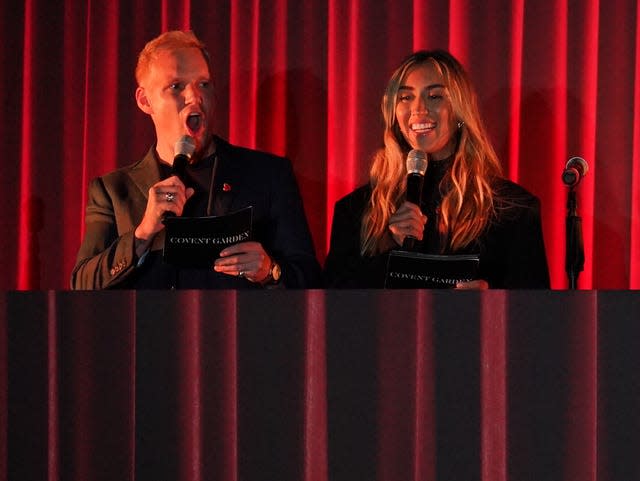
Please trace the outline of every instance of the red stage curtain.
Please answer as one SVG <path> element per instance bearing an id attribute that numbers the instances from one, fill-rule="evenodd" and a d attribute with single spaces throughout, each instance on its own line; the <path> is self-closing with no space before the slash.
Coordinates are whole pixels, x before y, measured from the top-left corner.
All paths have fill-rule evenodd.
<path id="1" fill-rule="evenodd" d="M 219 480 L 344 481 L 363 478 L 374 481 L 457 479 L 485 481 L 532 480 L 574 480 L 611 481 L 639 479 L 640 403 L 639 298 L 630 292 L 456 292 L 436 291 L 108 292 L 75 293 L 47 291 L 0 294 L 0 480 Z"/>
<path id="2" fill-rule="evenodd" d="M 582 156 L 590 164 L 590 172 L 578 189 L 578 213 L 582 216 L 586 262 L 578 284 L 582 288 L 640 288 L 640 36 L 637 1 L 501 0 L 392 0 L 226 1 L 180 0 L 89 1 L 1 0 L 0 85 L 3 108 L 0 112 L 0 137 L 3 146 L 0 259 L 4 269 L 0 289 L 65 289 L 82 234 L 86 190 L 89 179 L 140 158 L 153 140 L 151 121 L 135 106 L 133 72 L 137 54 L 147 40 L 169 28 L 192 28 L 209 46 L 213 57 L 218 113 L 215 130 L 232 142 L 286 155 L 293 159 L 320 260 L 326 256 L 333 205 L 337 199 L 366 180 L 371 154 L 381 144 L 380 99 L 389 74 L 405 55 L 418 48 L 448 48 L 466 65 L 478 89 L 482 111 L 507 175 L 540 196 L 553 288 L 567 287 L 564 269 L 564 231 L 566 189 L 560 182 L 561 169 L 571 156 Z"/>

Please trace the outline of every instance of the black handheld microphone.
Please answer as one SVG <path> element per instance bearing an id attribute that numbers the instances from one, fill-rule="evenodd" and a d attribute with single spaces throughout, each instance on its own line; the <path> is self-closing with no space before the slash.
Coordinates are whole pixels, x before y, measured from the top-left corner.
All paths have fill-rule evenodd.
<path id="1" fill-rule="evenodd" d="M 190 136 L 184 134 L 176 143 L 174 147 L 175 156 L 172 166 L 171 175 L 175 175 L 184 183 L 186 179 L 186 168 L 195 150 L 195 140 Z"/>
<path id="2" fill-rule="evenodd" d="M 427 154 L 420 150 L 414 149 L 409 152 L 406 162 L 407 177 L 406 200 L 420 206 L 425 174 L 427 168 L 428 162 Z M 416 239 L 412 236 L 406 236 L 403 242 L 403 249 L 410 250 L 414 250 Z"/>
<path id="3" fill-rule="evenodd" d="M 583 159 L 579 157 L 573 157 L 568 160 L 562 174 L 562 180 L 564 184 L 572 188 L 578 185 L 582 179 L 588 172 L 589 168 L 587 162 Z"/>
<path id="4" fill-rule="evenodd" d="M 170 176 L 176 175 L 186 186 L 186 168 L 195 150 L 196 145 L 194 139 L 190 136 L 184 135 L 175 143 L 174 150 L 175 154 Z M 175 217 L 175 213 L 168 211 L 163 214 L 162 218 L 163 222 L 167 217 Z"/>

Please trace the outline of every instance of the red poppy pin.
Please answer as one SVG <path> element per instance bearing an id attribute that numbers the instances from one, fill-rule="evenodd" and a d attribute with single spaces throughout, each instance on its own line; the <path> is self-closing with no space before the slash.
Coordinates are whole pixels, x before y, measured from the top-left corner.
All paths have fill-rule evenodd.
<path id="1" fill-rule="evenodd" d="M 223 185 L 222 189 L 224 192 L 228 192 L 231 191 L 231 185 L 225 182 Z"/>

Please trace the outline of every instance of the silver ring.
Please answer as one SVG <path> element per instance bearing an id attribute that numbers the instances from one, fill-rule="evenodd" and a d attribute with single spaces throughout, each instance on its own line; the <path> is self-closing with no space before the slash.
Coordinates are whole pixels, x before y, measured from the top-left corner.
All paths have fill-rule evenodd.
<path id="1" fill-rule="evenodd" d="M 238 276 L 240 278 L 244 278 L 245 276 L 245 272 L 243 271 L 239 271 Z"/>
<path id="2" fill-rule="evenodd" d="M 175 198 L 175 194 L 173 192 L 169 192 L 165 193 L 166 202 L 173 202 Z"/>

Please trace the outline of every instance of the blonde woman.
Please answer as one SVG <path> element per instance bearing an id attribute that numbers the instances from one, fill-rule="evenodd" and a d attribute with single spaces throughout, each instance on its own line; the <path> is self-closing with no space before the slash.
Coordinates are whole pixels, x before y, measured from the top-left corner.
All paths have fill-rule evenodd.
<path id="1" fill-rule="evenodd" d="M 327 287 L 383 288 L 388 252 L 401 247 L 407 235 L 416 239 L 416 251 L 434 254 L 478 254 L 480 259 L 479 278 L 470 282 L 460 283 L 457 288 L 549 288 L 549 277 L 541 225 L 539 200 L 520 186 L 503 178 L 500 165 L 480 118 L 475 91 L 462 65 L 448 51 L 418 51 L 407 58 L 392 75 L 382 101 L 382 111 L 385 125 L 384 146 L 374 156 L 369 183 L 359 188 L 336 203 L 333 220 L 330 249 L 325 265 L 325 279 Z M 428 163 L 420 205 L 406 201 L 406 157 L 413 148 L 427 153 Z"/>

